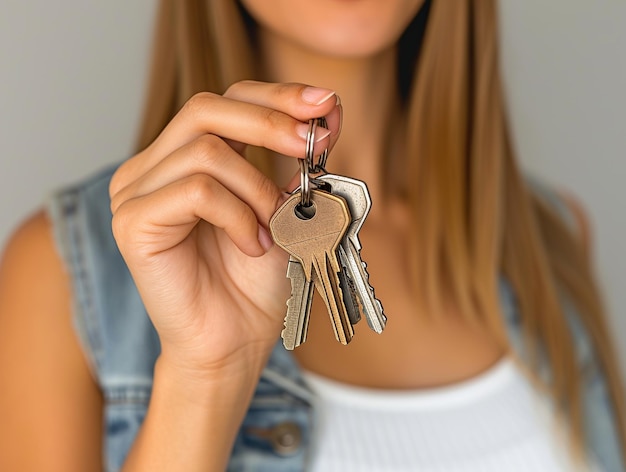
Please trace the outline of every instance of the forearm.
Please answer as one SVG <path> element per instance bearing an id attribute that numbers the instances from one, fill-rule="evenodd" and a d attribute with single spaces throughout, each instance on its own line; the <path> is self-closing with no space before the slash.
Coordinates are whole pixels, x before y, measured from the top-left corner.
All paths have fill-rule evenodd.
<path id="1" fill-rule="evenodd" d="M 189 380 L 189 376 L 160 358 L 156 365 L 153 392 L 145 421 L 123 468 L 124 472 L 141 471 L 221 471 L 225 469 L 230 455 L 234 439 L 248 407 L 262 368 L 261 363 L 242 362 L 236 366 L 231 366 L 209 378 Z"/>

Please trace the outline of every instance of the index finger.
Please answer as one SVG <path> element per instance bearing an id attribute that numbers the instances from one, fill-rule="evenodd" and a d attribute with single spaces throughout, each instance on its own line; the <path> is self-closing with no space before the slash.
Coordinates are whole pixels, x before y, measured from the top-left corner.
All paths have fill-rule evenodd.
<path id="1" fill-rule="evenodd" d="M 331 132 L 328 146 L 329 150 L 333 148 L 339 136 L 341 128 L 342 113 L 341 102 L 335 92 L 329 89 L 316 87 L 298 83 L 286 83 L 278 84 L 247 80 L 232 84 L 224 94 L 226 97 L 282 111 L 299 120 L 305 122 L 313 118 L 325 116 L 328 128 Z M 328 104 L 334 104 L 328 113 L 324 113 L 324 109 L 328 108 Z M 234 145 L 235 149 L 242 153 L 243 149 Z"/>
<path id="2" fill-rule="evenodd" d="M 187 102 L 150 147 L 150 150 L 160 156 L 168 155 L 176 149 L 196 139 L 203 134 L 213 134 L 232 141 L 264 147 L 284 155 L 300 158 L 304 158 L 306 134 L 309 126 L 300 120 L 326 115 L 337 107 L 331 97 L 318 105 L 305 102 L 303 92 L 307 87 L 301 84 L 269 84 L 249 82 L 232 89 L 230 95 L 241 97 L 245 88 L 247 100 L 252 100 L 257 103 L 205 92 L 197 94 Z M 315 150 L 317 154 L 330 145 L 329 137 L 333 132 L 324 134 L 318 129 L 318 138 Z M 331 120 L 336 128 L 335 133 L 338 133 L 338 120 Z"/>

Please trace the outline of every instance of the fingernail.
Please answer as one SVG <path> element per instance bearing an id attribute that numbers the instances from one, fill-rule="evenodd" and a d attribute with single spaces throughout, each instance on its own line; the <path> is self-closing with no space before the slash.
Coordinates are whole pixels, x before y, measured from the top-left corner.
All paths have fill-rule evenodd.
<path id="1" fill-rule="evenodd" d="M 320 105 L 328 100 L 335 95 L 334 91 L 328 89 L 313 87 L 306 87 L 301 94 L 303 101 L 309 104 L 316 105 Z"/>
<path id="2" fill-rule="evenodd" d="M 309 128 L 309 123 L 300 123 L 296 125 L 296 132 L 298 136 L 306 141 Z M 317 126 L 315 134 L 315 143 L 319 142 L 327 137 L 331 134 L 330 130 Z"/>
<path id="3" fill-rule="evenodd" d="M 341 100 L 339 95 L 336 95 L 336 106 L 340 106 L 341 104 Z"/>
<path id="4" fill-rule="evenodd" d="M 265 228 L 260 225 L 259 226 L 258 235 L 258 239 L 260 244 L 267 253 L 272 247 L 273 247 L 274 243 L 271 237 Z"/>

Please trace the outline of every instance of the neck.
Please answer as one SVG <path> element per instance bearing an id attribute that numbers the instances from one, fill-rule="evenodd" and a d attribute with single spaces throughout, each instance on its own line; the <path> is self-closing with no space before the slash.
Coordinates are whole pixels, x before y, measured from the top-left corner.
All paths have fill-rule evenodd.
<path id="1" fill-rule="evenodd" d="M 274 82 L 299 82 L 335 90 L 340 98 L 343 109 L 343 122 L 341 136 L 329 158 L 327 167 L 330 172 L 358 178 L 367 182 L 372 198 L 382 198 L 384 167 L 390 137 L 392 118 L 398 108 L 396 88 L 396 49 L 390 48 L 370 57 L 358 58 L 342 58 L 322 56 L 313 51 L 304 49 L 264 30 L 260 34 L 260 45 L 265 71 L 265 79 Z"/>

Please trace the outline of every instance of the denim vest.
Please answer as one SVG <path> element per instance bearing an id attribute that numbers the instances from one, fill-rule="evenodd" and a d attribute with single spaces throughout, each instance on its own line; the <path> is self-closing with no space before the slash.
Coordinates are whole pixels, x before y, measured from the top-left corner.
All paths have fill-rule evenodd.
<path id="1" fill-rule="evenodd" d="M 74 297 L 74 323 L 78 336 L 104 397 L 104 463 L 107 471 L 117 471 L 121 467 L 145 416 L 151 392 L 153 368 L 160 351 L 158 336 L 149 319 L 127 268 L 112 237 L 108 185 L 114 169 L 107 170 L 75 186 L 58 191 L 48 201 L 47 209 L 52 221 L 58 249 L 71 277 Z M 278 342 L 261 377 L 247 414 L 236 437 L 228 471 L 305 471 L 315 426 L 314 396 L 303 380 L 292 355 Z M 613 411 L 602 372 L 598 368 L 591 343 L 574 309 L 566 304 L 568 321 L 575 338 L 578 360 L 582 371 L 585 431 L 589 451 L 607 472 L 624 472 Z M 501 305 L 513 349 L 521 359 L 528 359 L 524 352 L 520 321 L 514 293 L 505 279 L 501 278 L 499 288 Z M 564 205 L 547 189 L 539 187 L 539 192 L 562 212 L 566 212 Z"/>

